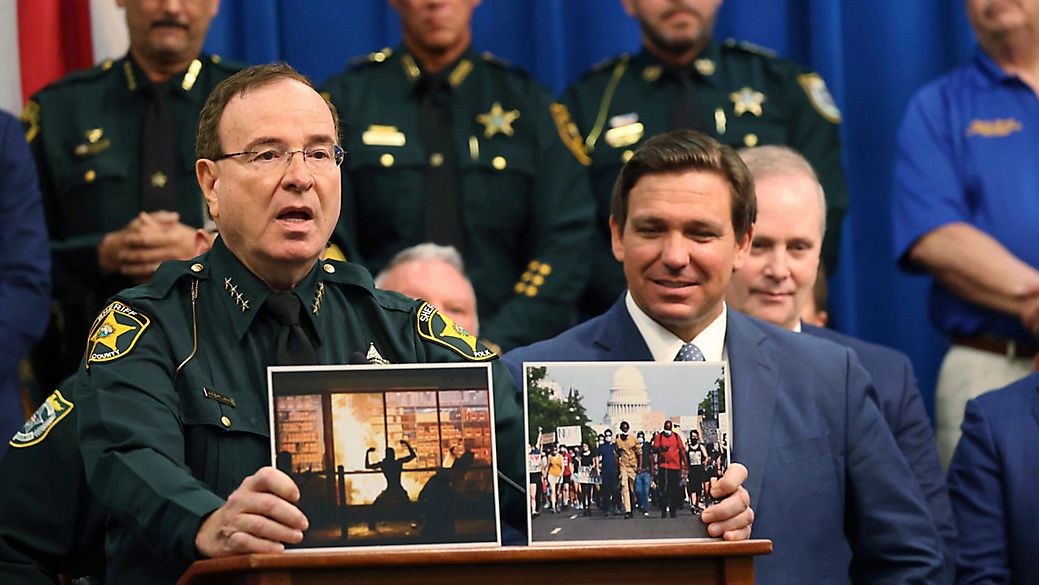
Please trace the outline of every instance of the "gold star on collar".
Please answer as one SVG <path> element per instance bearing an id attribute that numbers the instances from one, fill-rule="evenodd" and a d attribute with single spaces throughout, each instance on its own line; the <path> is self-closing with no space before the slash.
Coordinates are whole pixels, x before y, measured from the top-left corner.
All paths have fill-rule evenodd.
<path id="1" fill-rule="evenodd" d="M 226 277 L 224 281 L 225 291 L 228 292 L 231 298 L 242 311 L 244 313 L 250 308 L 248 300 L 243 299 L 243 294 L 238 291 L 237 285 L 233 284 L 231 277 Z"/>
<path id="2" fill-rule="evenodd" d="M 513 122 L 521 116 L 518 110 L 505 111 L 500 102 L 494 102 L 489 112 L 482 114 L 478 114 L 476 117 L 477 122 L 484 125 L 484 134 L 485 138 L 492 138 L 496 133 L 501 133 L 507 136 L 513 136 L 514 130 L 512 126 Z"/>
<path id="3" fill-rule="evenodd" d="M 734 107 L 734 112 L 737 117 L 749 112 L 759 118 L 762 114 L 762 105 L 766 98 L 763 93 L 755 91 L 750 88 L 745 86 L 738 91 L 731 93 L 729 97 L 733 101 Z"/>
<path id="4" fill-rule="evenodd" d="M 151 185 L 156 188 L 162 188 L 166 185 L 168 181 L 168 177 L 163 173 L 161 171 L 157 171 L 151 176 L 150 181 Z"/>

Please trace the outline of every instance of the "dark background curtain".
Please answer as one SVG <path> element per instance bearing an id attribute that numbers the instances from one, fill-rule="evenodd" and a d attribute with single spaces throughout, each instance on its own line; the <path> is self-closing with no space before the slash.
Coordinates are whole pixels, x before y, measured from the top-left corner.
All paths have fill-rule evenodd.
<path id="1" fill-rule="evenodd" d="M 962 0 L 730 0 L 722 6 L 714 34 L 719 39 L 732 37 L 767 47 L 822 74 L 843 114 L 844 161 L 853 206 L 846 220 L 839 272 L 831 277 L 830 310 L 834 326 L 847 333 L 897 348 L 911 355 L 926 402 L 931 410 L 936 371 L 947 344 L 927 318 L 926 298 L 928 278 L 903 274 L 893 265 L 890 210 L 891 172 L 895 133 L 909 98 L 918 87 L 972 57 L 975 47 Z M 350 58 L 401 42 L 397 14 L 382 0 L 223 0 L 219 16 L 213 21 L 206 50 L 248 64 L 284 59 L 319 83 L 347 66 Z M 519 65 L 557 94 L 597 62 L 621 52 L 639 50 L 639 27 L 625 14 L 619 0 L 484 0 L 474 14 L 474 46 Z"/>

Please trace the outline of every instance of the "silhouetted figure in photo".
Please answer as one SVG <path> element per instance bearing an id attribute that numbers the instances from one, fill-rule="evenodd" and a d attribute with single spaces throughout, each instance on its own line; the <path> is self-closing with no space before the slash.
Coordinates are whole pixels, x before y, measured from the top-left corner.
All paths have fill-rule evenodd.
<path id="1" fill-rule="evenodd" d="M 467 471 L 473 466 L 474 454 L 468 451 L 454 460 L 452 467 L 441 468 L 429 479 L 419 495 L 418 502 L 425 519 L 422 535 L 431 542 L 448 542 L 454 540 L 456 535 L 456 523 L 465 505 L 462 493 Z"/>
<path id="2" fill-rule="evenodd" d="M 379 510 L 381 514 L 386 511 L 401 507 L 411 502 L 401 483 L 401 475 L 403 465 L 415 459 L 416 453 L 407 441 L 401 439 L 400 444 L 408 449 L 409 454 L 400 459 L 396 459 L 396 451 L 391 447 L 386 447 L 385 456 L 382 461 L 375 463 L 370 462 L 370 455 L 376 448 L 368 448 L 365 457 L 365 469 L 381 469 L 388 485 L 372 504 L 372 516 Z M 375 518 L 369 518 L 369 530 L 375 530 Z"/>

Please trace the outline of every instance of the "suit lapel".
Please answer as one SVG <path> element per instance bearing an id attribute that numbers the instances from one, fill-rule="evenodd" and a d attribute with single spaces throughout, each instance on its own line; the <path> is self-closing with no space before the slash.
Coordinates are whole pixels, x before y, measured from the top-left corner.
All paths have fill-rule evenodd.
<path id="1" fill-rule="evenodd" d="M 601 353 L 600 359 L 604 361 L 652 361 L 652 354 L 629 314 L 625 302 L 625 295 L 621 295 L 620 299 L 602 316 L 601 324 L 592 341 Z"/>
<path id="2" fill-rule="evenodd" d="M 741 463 L 747 467 L 749 475 L 744 487 L 748 490 L 752 502 L 758 502 L 771 444 L 771 432 L 776 401 L 777 383 L 777 373 L 769 352 L 766 336 L 750 319 L 734 311 L 729 311 L 726 335 L 726 348 L 728 355 L 732 388 L 734 437 L 733 460 Z"/>

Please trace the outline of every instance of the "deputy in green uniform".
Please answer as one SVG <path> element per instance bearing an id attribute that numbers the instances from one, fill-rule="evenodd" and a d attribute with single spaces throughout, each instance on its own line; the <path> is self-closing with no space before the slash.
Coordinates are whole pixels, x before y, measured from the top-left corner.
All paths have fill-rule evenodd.
<path id="1" fill-rule="evenodd" d="M 441 3 L 431 18 L 415 0 L 389 0 L 402 18 L 403 48 L 375 52 L 323 86 L 343 117 L 343 144 L 349 155 L 344 168 L 344 213 L 335 237 L 348 256 L 377 273 L 399 251 L 426 240 L 460 249 L 477 296 L 482 337 L 506 350 L 551 336 L 565 329 L 574 317 L 576 300 L 588 274 L 587 250 L 593 236 L 594 204 L 582 164 L 588 162 L 579 135 L 565 107 L 555 103 L 534 79 L 487 54 L 477 54 L 471 47 L 471 15 L 478 1 L 463 0 Z"/>
<path id="2" fill-rule="evenodd" d="M 80 377 L 74 375 L 61 384 L 12 438 L 0 464 L 0 516 L 3 526 L 0 530 L 0 582 L 22 585 L 51 585 L 58 582 L 58 574 L 68 575 L 74 585 L 96 585 L 104 574 L 104 511 L 88 490 L 78 444 L 77 419 L 79 414 L 76 385 Z"/>
<path id="3" fill-rule="evenodd" d="M 58 313 L 34 358 L 41 387 L 51 387 L 75 369 L 83 355 L 85 339 L 92 319 L 109 295 L 150 277 L 163 259 L 192 257 L 194 228 L 204 225 L 204 204 L 194 176 L 193 138 L 198 113 L 211 89 L 236 70 L 216 57 L 199 54 L 210 22 L 217 10 L 218 0 L 173 3 L 138 0 L 122 0 L 131 41 L 128 55 L 116 61 L 108 60 L 89 70 L 73 73 L 38 92 L 27 104 L 21 116 L 39 173 L 53 257 L 53 292 Z"/>
<path id="4" fill-rule="evenodd" d="M 626 11 L 640 22 L 644 50 L 633 56 L 625 54 L 597 66 L 567 90 L 564 99 L 585 138 L 598 213 L 596 223 L 598 233 L 592 277 L 582 300 L 582 310 L 593 315 L 606 310 L 626 287 L 620 265 L 611 254 L 608 223 L 610 195 L 620 167 L 643 141 L 654 135 L 677 128 L 700 130 L 735 148 L 769 144 L 788 145 L 810 160 L 825 190 L 828 211 L 822 255 L 829 275 L 834 273 L 839 247 L 841 222 L 849 204 L 842 167 L 839 132 L 840 115 L 821 77 L 759 48 L 730 40 L 720 44 L 710 37 L 721 0 L 666 2 L 658 0 L 622 0 Z"/>
<path id="5" fill-rule="evenodd" d="M 302 76 L 283 63 L 249 68 L 228 79 L 212 92 L 200 116 L 196 166 L 203 193 L 220 234 L 209 252 L 190 261 L 166 262 L 146 285 L 122 292 L 98 315 L 88 339 L 80 419 L 81 442 L 88 482 L 115 520 L 109 524 L 107 583 L 172 583 L 193 559 L 251 552 L 274 552 L 300 540 L 309 523 L 296 505 L 300 491 L 289 477 L 271 466 L 265 366 L 294 363 L 343 364 L 359 354 L 375 363 L 489 361 L 498 357 L 429 304 L 375 289 L 369 273 L 354 264 L 320 259 L 340 215 L 342 150 L 336 143 L 338 132 L 334 111 Z M 522 416 L 517 392 L 504 386 L 494 397 L 501 468 L 519 485 L 522 472 L 521 441 Z M 503 485 L 505 520 L 520 526 L 524 497 Z"/>

